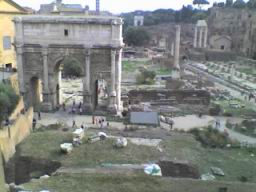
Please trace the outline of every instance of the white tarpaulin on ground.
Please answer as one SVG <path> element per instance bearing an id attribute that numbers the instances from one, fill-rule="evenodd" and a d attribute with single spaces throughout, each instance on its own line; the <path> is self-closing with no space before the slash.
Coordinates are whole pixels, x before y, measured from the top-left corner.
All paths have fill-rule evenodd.
<path id="1" fill-rule="evenodd" d="M 160 166 L 156 164 L 148 164 L 144 166 L 144 172 L 149 175 L 156 176 L 162 176 L 162 174 Z"/>

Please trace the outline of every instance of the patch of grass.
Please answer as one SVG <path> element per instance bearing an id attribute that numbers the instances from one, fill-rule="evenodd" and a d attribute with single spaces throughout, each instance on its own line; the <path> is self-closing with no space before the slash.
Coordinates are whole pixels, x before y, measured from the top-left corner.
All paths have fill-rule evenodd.
<path id="1" fill-rule="evenodd" d="M 256 69 L 248 68 L 238 68 L 237 70 L 240 72 L 244 73 L 248 75 L 252 75 L 256 76 Z"/>
<path id="2" fill-rule="evenodd" d="M 234 126 L 234 130 L 248 136 L 255 137 L 256 137 L 256 123 L 255 121 L 245 120 L 241 123 L 242 124 L 236 125 Z"/>
<path id="3" fill-rule="evenodd" d="M 132 61 L 122 61 L 122 70 L 125 72 L 135 72 L 138 68 L 139 70 L 139 67 L 147 65 L 151 62 L 147 60 L 137 60 L 139 61 L 134 60 Z"/>
<path id="4" fill-rule="evenodd" d="M 157 70 L 156 73 L 158 75 L 168 75 L 172 74 L 172 70 L 167 68 L 161 68 Z"/>
<path id="5" fill-rule="evenodd" d="M 210 192 L 216 192 L 221 187 L 227 187 L 228 191 L 237 192 L 254 192 L 256 185 L 254 184 L 245 184 L 237 183 L 229 184 L 221 182 L 209 182 L 197 180 L 178 179 L 178 180 L 171 178 L 155 177 L 147 176 L 142 174 L 136 175 L 112 175 L 90 174 L 81 174 L 69 175 L 64 175 L 54 176 L 48 179 L 29 183 L 24 185 L 27 190 L 31 190 L 35 191 L 46 190 L 62 192 L 68 192 L 72 191 L 77 192 L 89 192 L 93 191 L 102 192 L 121 192 L 119 191 L 126 192 L 178 192 L 201 192 L 205 191 Z"/>
<path id="6" fill-rule="evenodd" d="M 64 142 L 70 142 L 72 139 L 72 134 L 50 131 L 45 132 L 41 132 L 32 134 L 29 138 L 24 141 L 19 147 L 21 155 L 26 156 L 30 156 L 60 161 L 64 166 L 75 166 L 92 167 L 106 163 L 140 163 L 153 162 L 161 157 L 161 153 L 155 148 L 146 146 L 140 146 L 129 143 L 127 147 L 122 149 L 115 149 L 113 146 L 115 140 L 109 139 L 103 141 L 99 141 L 95 143 L 85 143 L 79 147 L 75 148 L 70 155 L 65 155 L 60 153 L 60 144 Z"/>
<path id="7" fill-rule="evenodd" d="M 228 136 L 216 129 L 211 128 L 213 127 L 209 127 L 203 130 L 194 129 L 190 131 L 195 137 L 203 146 L 208 147 L 216 148 L 217 147 L 223 148 L 224 147 L 228 144 L 236 144 L 234 141 L 230 140 Z"/>
<path id="8" fill-rule="evenodd" d="M 223 114 L 229 114 L 233 116 L 242 117 L 251 117 L 256 116 L 256 108 L 250 103 L 238 100 L 234 100 L 230 101 L 226 100 L 221 100 L 217 101 L 214 101 L 214 104 L 216 104 L 220 105 L 223 110 Z M 241 107 L 236 108 L 232 108 L 229 104 L 233 102 L 234 102 L 238 103 Z"/>
<path id="9" fill-rule="evenodd" d="M 139 163 L 156 162 L 163 159 L 178 161 L 176 160 L 187 161 L 198 167 L 201 174 L 210 172 L 210 168 L 214 166 L 219 167 L 224 171 L 226 177 L 217 177 L 217 180 L 234 181 L 240 181 L 242 177 L 246 177 L 249 182 L 256 182 L 256 157 L 252 157 L 251 155 L 254 151 L 239 148 L 235 149 L 221 148 L 204 148 L 199 142 L 195 140 L 194 136 L 190 134 L 177 134 L 165 138 L 161 143 L 162 153 L 153 147 L 140 146 L 129 143 L 127 147 L 123 149 L 113 149 L 113 140 L 100 141 L 92 144 L 84 144 L 79 147 L 74 149 L 70 155 L 64 155 L 59 152 L 59 145 L 64 141 L 68 141 L 72 138 L 70 134 L 66 133 L 51 131 L 47 131 L 43 132 L 34 133 L 19 146 L 21 155 L 23 155 L 60 161 L 63 166 L 80 167 L 93 167 L 101 165 L 103 163 L 121 163 Z M 64 176 L 58 179 L 53 177 L 56 183 L 52 182 L 41 185 L 42 186 L 59 186 L 62 181 L 68 179 Z M 85 177 L 79 185 L 83 185 L 86 179 Z M 62 192 L 61 188 L 55 188 L 59 191 Z M 87 189 L 86 186 L 91 183 L 87 183 L 87 184 L 84 189 Z M 98 190 L 89 190 L 93 192 Z M 41 181 L 45 183 L 49 181 Z M 78 191 L 81 189 L 75 190 L 72 191 Z"/>
<path id="10" fill-rule="evenodd" d="M 200 143 L 196 141 L 192 135 L 188 134 L 183 134 L 181 135 L 170 138 L 172 139 L 164 140 L 162 144 L 168 158 L 168 159 L 175 160 L 187 161 L 197 166 L 201 174 L 212 172 L 209 169 L 214 166 L 220 168 L 224 171 L 225 175 L 224 177 L 217 177 L 217 180 L 230 181 L 240 181 L 241 176 L 247 177 L 249 182 L 256 182 L 256 158 L 250 156 L 251 152 L 246 149 L 242 149 L 238 148 L 234 149 L 223 148 L 204 148 Z"/>

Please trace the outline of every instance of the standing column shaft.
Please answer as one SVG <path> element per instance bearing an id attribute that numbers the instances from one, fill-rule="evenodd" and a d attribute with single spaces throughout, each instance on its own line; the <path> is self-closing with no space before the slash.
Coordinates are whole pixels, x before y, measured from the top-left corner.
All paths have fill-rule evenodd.
<path id="1" fill-rule="evenodd" d="M 45 93 L 49 93 L 49 85 L 48 70 L 48 51 L 47 47 L 45 47 L 42 49 L 43 61 L 43 65 L 44 79 L 43 78 L 44 82 L 44 91 Z"/>
<path id="2" fill-rule="evenodd" d="M 86 54 L 85 58 L 86 72 L 85 83 L 85 87 L 87 92 L 90 92 L 90 51 L 87 51 Z"/>
<path id="3" fill-rule="evenodd" d="M 195 28 L 194 41 L 194 48 L 198 47 L 197 46 L 197 33 L 198 35 L 197 25 Z"/>
<path id="4" fill-rule="evenodd" d="M 203 31 L 201 27 L 200 29 L 199 36 L 199 47 L 202 48 L 202 37 L 203 33 L 202 35 Z"/>
<path id="5" fill-rule="evenodd" d="M 207 44 L 208 34 L 208 29 L 209 28 L 205 27 L 204 38 L 204 48 L 207 48 Z"/>
<path id="6" fill-rule="evenodd" d="M 23 55 L 22 46 L 17 46 L 17 51 L 16 49 L 17 57 L 17 66 L 18 72 L 19 86 L 20 92 L 22 96 L 25 92 L 24 81 L 23 62 Z"/>
<path id="7" fill-rule="evenodd" d="M 122 73 L 121 75 L 122 69 L 122 50 L 121 48 L 118 52 L 118 59 L 116 63 L 116 96 L 117 94 L 116 100 L 118 112 L 119 111 L 123 110 L 120 108 L 122 108 L 121 103 L 121 77 Z"/>
<path id="8" fill-rule="evenodd" d="M 174 62 L 174 66 L 176 69 L 180 69 L 179 62 L 180 46 L 180 25 L 176 25 L 176 34 L 175 45 L 175 49 Z"/>
<path id="9" fill-rule="evenodd" d="M 174 56 L 174 43 L 172 43 L 171 46 L 171 55 Z"/>
<path id="10" fill-rule="evenodd" d="M 116 65 L 115 67 L 116 63 L 115 65 L 116 61 L 116 52 L 117 51 L 113 50 L 111 52 L 111 96 L 114 97 L 116 96 L 116 92 L 115 88 L 116 80 L 115 76 L 116 72 Z"/>

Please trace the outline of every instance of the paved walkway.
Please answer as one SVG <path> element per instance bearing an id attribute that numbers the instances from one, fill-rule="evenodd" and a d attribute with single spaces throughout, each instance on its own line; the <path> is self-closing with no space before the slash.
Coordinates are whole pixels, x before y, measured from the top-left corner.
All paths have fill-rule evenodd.
<path id="1" fill-rule="evenodd" d="M 72 127 L 73 120 L 75 120 L 77 128 L 78 126 L 79 128 L 82 124 L 93 128 L 99 128 L 99 125 L 92 124 L 92 116 L 88 115 L 78 115 L 68 114 L 68 112 L 65 112 L 60 110 L 60 111 L 53 113 L 41 113 L 41 120 L 38 120 L 37 122 L 38 126 L 43 125 L 43 126 L 47 126 L 52 124 L 61 123 L 66 125 L 70 127 Z M 112 128 L 118 130 L 123 130 L 125 127 L 126 126 L 119 122 L 110 122 L 110 128 Z M 35 113 L 35 117 L 37 118 L 37 113 Z"/>
<path id="2" fill-rule="evenodd" d="M 179 130 L 188 131 L 195 128 L 200 128 L 207 127 L 211 125 L 215 127 L 216 118 L 220 120 L 221 125 L 218 129 L 222 132 L 226 129 L 229 134 L 229 137 L 240 142 L 247 142 L 250 144 L 256 144 L 256 138 L 251 137 L 244 135 L 240 133 L 227 128 L 226 125 L 227 120 L 233 122 L 240 123 L 244 119 L 238 118 L 222 117 L 218 117 L 204 116 L 200 118 L 195 115 L 186 115 L 188 116 L 177 117 L 173 118 L 174 124 L 173 128 Z M 74 119 L 78 128 L 83 124 L 89 127 L 98 128 L 100 126 L 92 124 L 92 116 L 84 115 L 73 115 L 63 111 L 59 111 L 55 113 L 41 113 L 42 119 L 38 121 L 38 126 L 43 125 L 45 126 L 58 123 L 62 123 L 67 125 L 67 126 L 71 127 Z M 121 130 L 125 130 L 125 124 L 118 122 L 110 122 L 110 129 Z M 164 129 L 170 130 L 170 126 L 167 124 L 161 122 L 161 127 L 166 128 Z M 38 115 L 35 113 L 36 117 Z"/>
<path id="3" fill-rule="evenodd" d="M 244 135 L 240 133 L 227 128 L 226 125 L 227 120 L 232 121 L 232 120 L 235 121 L 241 122 L 242 120 L 243 119 L 235 118 L 219 117 L 216 118 L 220 120 L 220 127 L 218 129 L 219 131 L 224 132 L 225 128 L 228 133 L 230 138 L 236 140 L 240 142 L 246 142 L 250 144 L 256 144 L 256 138 L 251 137 Z M 215 125 L 212 126 L 215 127 Z"/>

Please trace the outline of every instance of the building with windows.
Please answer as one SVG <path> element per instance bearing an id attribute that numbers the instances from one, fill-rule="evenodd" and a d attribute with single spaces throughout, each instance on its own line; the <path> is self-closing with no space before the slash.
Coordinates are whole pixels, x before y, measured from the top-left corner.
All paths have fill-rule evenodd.
<path id="1" fill-rule="evenodd" d="M 73 15 L 77 16 L 92 15 L 113 16 L 112 15 L 110 12 L 106 11 L 101 11 L 100 8 L 100 0 L 96 0 L 96 10 L 89 10 L 89 6 L 87 5 L 83 7 L 81 4 L 67 4 L 62 2 L 64 1 L 60 0 L 55 0 L 48 4 L 41 4 L 38 13 L 42 15 L 57 15 L 66 16 Z"/>
<path id="2" fill-rule="evenodd" d="M 27 10 L 23 8 L 11 0 L 0 0 L 0 67 L 3 68 L 16 68 L 16 60 L 14 47 L 12 45 L 14 37 L 14 24 L 12 20 L 14 15 L 20 15 L 27 14 Z"/>

